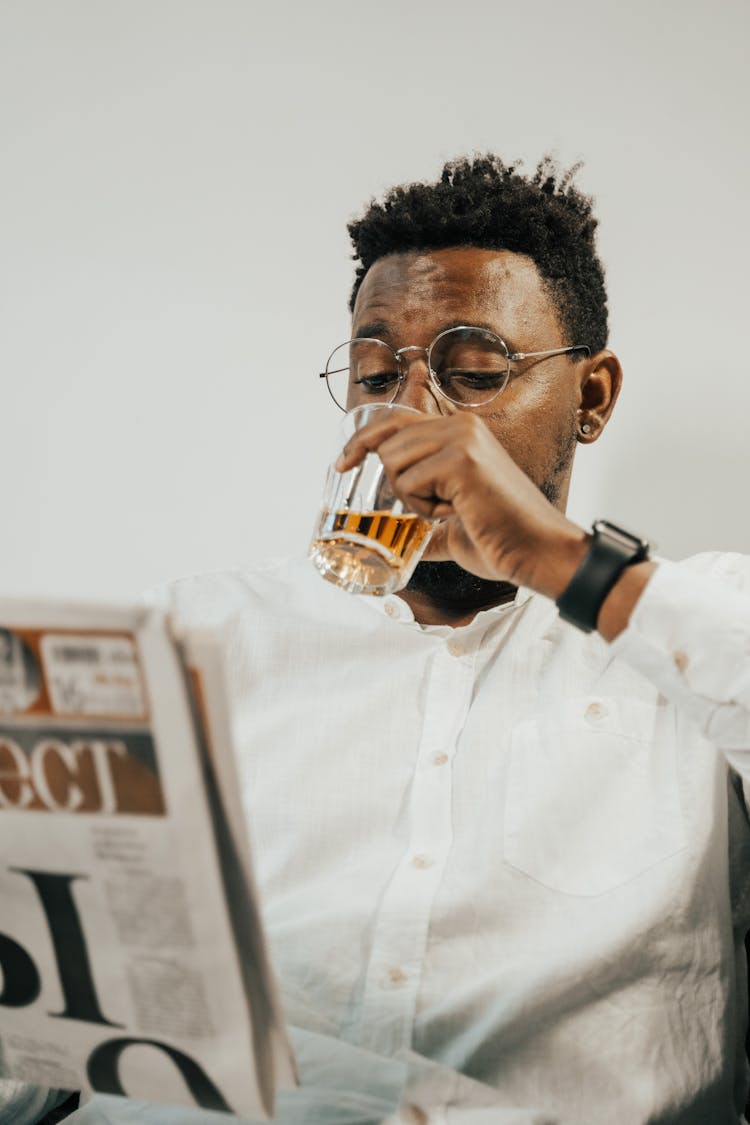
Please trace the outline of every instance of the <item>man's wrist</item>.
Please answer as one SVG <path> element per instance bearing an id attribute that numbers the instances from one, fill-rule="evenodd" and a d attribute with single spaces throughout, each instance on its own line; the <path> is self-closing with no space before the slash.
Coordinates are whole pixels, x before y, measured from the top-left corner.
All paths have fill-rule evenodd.
<path id="1" fill-rule="evenodd" d="M 592 535 L 587 552 L 568 585 L 556 599 L 556 605 L 562 619 L 584 632 L 591 632 L 597 629 L 599 615 L 605 600 L 621 577 L 624 570 L 648 559 L 651 545 L 649 541 L 607 520 L 599 519 L 592 525 Z"/>
<path id="2" fill-rule="evenodd" d="M 526 586 L 554 601 L 559 597 L 566 588 L 586 555 L 592 540 L 592 535 L 565 517 L 561 516 L 562 526 L 556 529 L 556 535 L 535 552 L 535 564 L 529 581 L 522 581 L 517 584 Z"/>
<path id="3" fill-rule="evenodd" d="M 557 528 L 555 538 L 536 554 L 537 563 L 530 581 L 521 583 L 556 602 L 567 588 L 587 554 L 594 536 L 562 515 L 562 525 Z M 612 641 L 626 628 L 633 610 L 657 566 L 652 560 L 645 559 L 625 567 L 602 602 L 596 621 L 597 631 L 608 641 Z"/>
<path id="4" fill-rule="evenodd" d="M 597 631 L 610 643 L 628 626 L 631 614 L 658 566 L 653 560 L 647 559 L 625 569 L 603 602 L 597 620 Z"/>

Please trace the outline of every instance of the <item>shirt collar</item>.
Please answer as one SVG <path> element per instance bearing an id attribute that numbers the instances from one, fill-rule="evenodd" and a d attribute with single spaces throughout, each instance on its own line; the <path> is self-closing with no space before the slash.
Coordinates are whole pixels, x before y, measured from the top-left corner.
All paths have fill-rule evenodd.
<path id="1" fill-rule="evenodd" d="M 367 604 L 376 612 L 394 621 L 427 629 L 450 629 L 450 626 L 420 626 L 415 621 L 413 611 L 404 599 L 393 594 L 382 597 L 374 597 L 366 595 L 356 595 L 361 602 Z M 480 621 L 484 622 L 489 618 L 496 617 L 522 607 L 532 597 L 533 591 L 524 587 L 518 587 L 514 600 L 478 612 L 472 623 L 464 628 L 471 629 Z"/>

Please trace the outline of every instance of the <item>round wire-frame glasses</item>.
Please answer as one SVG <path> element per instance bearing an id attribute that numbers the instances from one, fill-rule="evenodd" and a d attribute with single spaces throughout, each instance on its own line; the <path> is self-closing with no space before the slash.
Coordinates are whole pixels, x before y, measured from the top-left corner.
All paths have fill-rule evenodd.
<path id="1" fill-rule="evenodd" d="M 503 339 L 488 329 L 469 325 L 457 325 L 441 331 L 427 347 L 411 345 L 394 350 L 383 341 L 374 337 L 356 337 L 336 347 L 329 356 L 320 378 L 325 379 L 329 394 L 337 406 L 345 411 L 366 402 L 394 402 L 408 375 L 409 353 L 420 353 L 426 356 L 430 380 L 440 395 L 454 404 L 467 408 L 483 406 L 495 399 L 507 384 L 513 362 L 581 352 L 591 355 L 588 345 L 576 345 L 531 352 L 511 352 Z M 341 366 L 345 354 L 348 362 Z"/>

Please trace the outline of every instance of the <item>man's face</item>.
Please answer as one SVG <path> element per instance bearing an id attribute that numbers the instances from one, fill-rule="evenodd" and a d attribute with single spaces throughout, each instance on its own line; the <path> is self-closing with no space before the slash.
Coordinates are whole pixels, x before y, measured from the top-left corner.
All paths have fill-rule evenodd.
<path id="1" fill-rule="evenodd" d="M 383 257 L 371 266 L 358 293 L 354 311 L 352 335 L 378 337 L 396 349 L 410 345 L 428 346 L 441 331 L 458 324 L 488 327 L 505 341 L 510 352 L 534 352 L 583 342 L 566 340 L 553 304 L 543 288 L 537 268 L 530 258 L 507 251 L 492 251 L 473 248 L 455 248 L 429 252 L 413 252 Z M 567 497 L 577 430 L 576 408 L 580 405 L 578 366 L 568 355 L 514 363 L 508 385 L 494 401 L 475 410 L 521 468 L 539 486 L 551 502 L 564 509 Z M 405 384 L 396 400 L 428 413 L 452 414 L 462 409 L 441 396 L 429 379 L 425 356 L 415 352 Z"/>
<path id="2" fill-rule="evenodd" d="M 460 324 L 489 328 L 506 342 L 510 353 L 539 351 L 587 342 L 566 340 L 556 312 L 531 258 L 506 251 L 493 251 L 470 248 L 453 248 L 430 252 L 412 252 L 384 257 L 371 266 L 357 295 L 351 335 L 378 337 L 396 349 L 413 344 L 426 348 L 442 330 Z M 523 471 L 534 481 L 550 502 L 565 510 L 577 433 L 577 410 L 581 402 L 581 366 L 566 355 L 513 363 L 509 382 L 495 401 L 474 409 Z M 409 589 L 445 604 L 478 606 L 497 603 L 512 595 L 512 588 L 475 577 L 451 562 L 421 562 L 409 583 Z M 408 377 L 396 400 L 428 413 L 451 414 L 463 409 L 441 396 L 429 379 L 424 353 L 413 352 Z"/>

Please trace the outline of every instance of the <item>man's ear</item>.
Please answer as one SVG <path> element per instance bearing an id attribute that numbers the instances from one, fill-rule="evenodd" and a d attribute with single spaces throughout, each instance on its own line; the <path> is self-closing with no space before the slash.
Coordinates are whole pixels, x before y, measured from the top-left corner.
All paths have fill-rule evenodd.
<path id="1" fill-rule="evenodd" d="M 582 366 L 579 388 L 578 425 L 578 441 L 584 444 L 594 442 L 602 433 L 614 408 L 622 384 L 622 370 L 618 357 L 612 352 L 606 349 L 598 352 L 589 358 Z"/>

